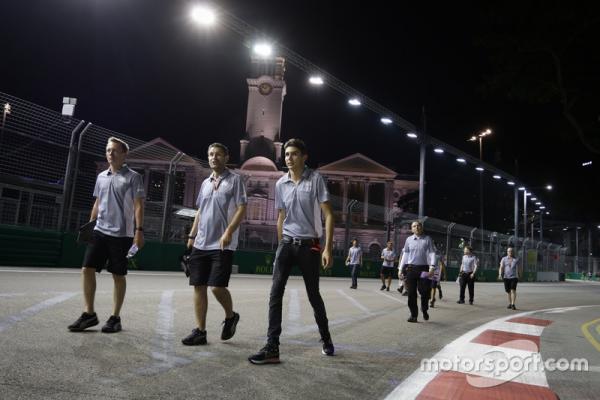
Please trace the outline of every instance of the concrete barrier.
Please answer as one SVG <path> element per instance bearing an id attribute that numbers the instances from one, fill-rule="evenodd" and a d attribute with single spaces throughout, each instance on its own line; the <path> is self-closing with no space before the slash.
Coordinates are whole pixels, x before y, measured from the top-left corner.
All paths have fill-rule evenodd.
<path id="1" fill-rule="evenodd" d="M 537 281 L 542 282 L 558 282 L 559 280 L 559 273 L 557 272 L 537 272 Z"/>

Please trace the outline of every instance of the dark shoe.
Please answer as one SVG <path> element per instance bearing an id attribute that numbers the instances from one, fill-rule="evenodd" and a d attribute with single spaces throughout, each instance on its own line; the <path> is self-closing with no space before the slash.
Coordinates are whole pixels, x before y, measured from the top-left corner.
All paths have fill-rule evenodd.
<path id="1" fill-rule="evenodd" d="M 439 299 L 441 300 L 443 297 L 442 292 L 443 291 L 439 290 Z"/>
<path id="2" fill-rule="evenodd" d="M 81 316 L 72 324 L 68 326 L 68 329 L 73 332 L 79 332 L 93 326 L 98 325 L 99 322 L 96 313 L 91 314 L 83 312 Z"/>
<path id="3" fill-rule="evenodd" d="M 208 344 L 207 343 L 207 335 L 205 330 L 201 330 L 198 328 L 192 329 L 192 333 L 183 339 L 182 340 L 182 344 L 189 346 L 202 345 Z"/>
<path id="4" fill-rule="evenodd" d="M 385 289 L 388 291 L 390 291 L 390 287 L 389 286 Z"/>
<path id="5" fill-rule="evenodd" d="M 357 289 L 357 286 L 350 286 L 350 289 Z"/>
<path id="6" fill-rule="evenodd" d="M 398 292 L 402 294 L 403 292 L 404 287 L 402 286 L 401 286 L 397 289 L 398 291 Z"/>
<path id="7" fill-rule="evenodd" d="M 385 290 L 386 289 L 386 285 L 382 285 L 380 289 L 381 290 Z"/>
<path id="8" fill-rule="evenodd" d="M 427 320 L 425 321 L 429 320 L 429 315 L 427 311 L 423 311 L 422 314 L 423 312 L 423 316 L 424 320 Z"/>
<path id="9" fill-rule="evenodd" d="M 456 302 L 459 304 L 465 304 L 464 300 L 460 300 Z"/>
<path id="10" fill-rule="evenodd" d="M 509 304 L 507 307 L 507 309 L 512 309 L 512 304 Z"/>
<path id="11" fill-rule="evenodd" d="M 433 308 L 434 308 L 435 300 L 434 298 L 430 303 L 430 307 Z"/>
<path id="12" fill-rule="evenodd" d="M 332 339 L 324 340 L 326 339 L 321 339 L 322 343 L 323 343 L 322 348 L 322 353 L 323 355 L 332 356 L 334 355 L 334 346 L 331 340 Z"/>
<path id="13" fill-rule="evenodd" d="M 249 357 L 248 359 L 251 363 L 259 365 L 263 364 L 276 363 L 280 363 L 279 356 L 279 345 L 270 344 L 268 343 L 257 353 Z"/>
<path id="14" fill-rule="evenodd" d="M 222 330 L 221 339 L 222 340 L 227 340 L 233 337 L 236 331 L 236 327 L 238 322 L 239 322 L 240 317 L 238 313 L 234 312 L 232 317 L 230 318 L 225 319 L 222 324 L 224 325 Z"/>
<path id="15" fill-rule="evenodd" d="M 473 305 L 473 300 L 470 300 L 469 303 L 471 305 Z"/>
<path id="16" fill-rule="evenodd" d="M 516 306 L 513 304 L 511 308 L 513 309 L 511 310 L 516 310 Z"/>
<path id="17" fill-rule="evenodd" d="M 407 322 L 413 323 L 417 323 L 418 322 L 417 317 L 411 317 L 407 319 Z"/>
<path id="18" fill-rule="evenodd" d="M 121 320 L 119 316 L 114 316 L 114 315 L 110 317 L 102 328 L 102 332 L 105 333 L 114 333 L 118 332 L 122 330 Z"/>
<path id="19" fill-rule="evenodd" d="M 403 296 L 408 296 L 408 292 L 405 291 L 403 294 Z"/>

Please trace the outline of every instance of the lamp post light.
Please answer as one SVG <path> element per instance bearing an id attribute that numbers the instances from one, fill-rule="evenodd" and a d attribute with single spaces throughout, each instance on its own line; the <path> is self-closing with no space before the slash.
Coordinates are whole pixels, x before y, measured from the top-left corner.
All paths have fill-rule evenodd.
<path id="1" fill-rule="evenodd" d="M 10 114 L 12 110 L 11 106 L 9 103 L 5 103 L 3 107 L 2 122 L 0 129 L 0 150 L 2 146 L 2 144 L 4 131 L 6 120 L 6 116 Z"/>
<path id="2" fill-rule="evenodd" d="M 479 188 L 480 194 L 479 198 L 480 202 L 480 219 L 481 241 L 482 246 L 483 244 L 484 215 L 483 180 L 483 169 L 479 170 L 480 174 L 479 181 Z M 479 157 L 480 161 L 483 161 L 482 146 L 483 142 L 483 138 L 492 134 L 492 129 L 487 129 L 476 136 L 475 135 L 468 139 L 470 141 L 479 141 Z"/>

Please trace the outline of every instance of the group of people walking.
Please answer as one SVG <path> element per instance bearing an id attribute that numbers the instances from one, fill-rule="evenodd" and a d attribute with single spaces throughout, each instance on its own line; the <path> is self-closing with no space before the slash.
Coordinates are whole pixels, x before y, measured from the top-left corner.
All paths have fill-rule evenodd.
<path id="1" fill-rule="evenodd" d="M 406 239 L 400 258 L 398 268 L 399 285 L 397 290 L 402 294 L 408 296 L 408 306 L 410 314 L 407 322 L 418 322 L 417 292 L 421 300 L 421 311 L 425 320 L 429 320 L 428 310 L 435 307 L 437 291 L 440 300 L 443 296 L 440 280 L 446 280 L 446 267 L 442 257 L 437 247 L 429 236 L 424 235 L 422 222 L 414 221 L 411 225 L 411 230 L 413 234 Z M 479 261 L 470 245 L 463 244 L 463 256 L 458 274 L 459 294 L 458 304 L 465 304 L 465 294 L 468 289 L 468 301 L 471 306 L 474 302 L 474 285 L 479 265 Z M 508 247 L 506 256 L 501 259 L 498 274 L 498 279 L 503 280 L 509 303 L 507 308 L 515 310 L 516 288 L 521 272 L 519 261 L 514 255 L 513 247 Z M 395 263 L 399 258 L 393 248 L 393 242 L 389 241 L 381 254 L 382 263 L 380 273 L 382 285 L 380 289 L 389 291 Z M 357 289 L 359 272 L 362 264 L 362 252 L 357 239 L 353 239 L 345 264 L 351 267 L 352 284 L 351 289 Z"/>
<path id="2" fill-rule="evenodd" d="M 332 356 L 335 350 L 329 329 L 326 309 L 319 290 L 319 268 L 331 268 L 333 260 L 332 254 L 334 221 L 328 192 L 324 178 L 305 164 L 308 156 L 306 146 L 301 139 L 291 139 L 284 144 L 285 162 L 289 171 L 278 180 L 275 189 L 275 204 L 278 212 L 277 233 L 279 242 L 273 267 L 273 278 L 269 298 L 267 340 L 266 345 L 247 359 L 254 364 L 279 363 L 279 340 L 282 330 L 282 311 L 284 290 L 293 266 L 297 265 L 302 272 L 308 296 L 319 329 L 323 355 Z M 209 287 L 225 312 L 220 340 L 229 340 L 234 336 L 241 315 L 234 310 L 232 297 L 228 287 L 232 269 L 233 255 L 238 243 L 238 228 L 245 215 L 247 202 L 246 190 L 242 177 L 227 168 L 230 153 L 224 144 L 214 143 L 208 147 L 208 161 L 212 172 L 200 187 L 196 203 L 198 209 L 186 245 L 191 251 L 189 258 L 189 285 L 193 287 L 193 301 L 196 324 L 189 335 L 182 339 L 182 345 L 207 345 L 206 323 Z M 91 222 L 95 221 L 93 237 L 87 246 L 82 268 L 84 299 L 84 310 L 80 317 L 67 328 L 73 332 L 83 331 L 100 323 L 94 308 L 96 284 L 95 273 L 99 273 L 105 267 L 114 277 L 113 313 L 101 330 L 106 334 L 122 331 L 120 312 L 125 297 L 127 268 L 127 255 L 132 245 L 142 248 L 144 244 L 143 232 L 145 191 L 142 176 L 129 168 L 125 162 L 129 148 L 126 142 L 112 136 L 106 144 L 106 158 L 110 167 L 98 175 L 94 192 L 95 201 L 90 217 Z M 323 233 L 322 216 L 326 222 Z"/>
<path id="3" fill-rule="evenodd" d="M 278 363 L 284 291 L 293 266 L 300 268 L 318 328 L 322 344 L 322 355 L 331 356 L 335 353 L 325 306 L 319 290 L 319 270 L 331 268 L 333 261 L 332 255 L 334 218 L 325 180 L 318 172 L 307 167 L 307 147 L 301 139 L 291 139 L 284 144 L 284 157 L 288 172 L 277 181 L 275 188 L 278 245 L 273 266 L 273 276 L 269 297 L 267 339 L 266 344 L 247 359 L 253 364 Z M 234 336 L 241 317 L 234 309 L 232 296 L 228 289 L 234 252 L 237 248 L 239 226 L 245 216 L 247 201 L 246 189 L 242 177 L 227 168 L 230 153 L 224 144 L 214 143 L 207 148 L 208 162 L 212 171 L 200 187 L 196 203 L 198 209 L 188 237 L 189 259 L 189 285 L 193 287 L 193 302 L 196 326 L 181 342 L 186 346 L 205 345 L 208 341 L 206 323 L 209 288 L 225 312 L 220 340 L 229 340 Z M 132 246 L 143 247 L 144 204 L 145 192 L 142 176 L 128 167 L 125 162 L 130 147 L 122 139 L 110 137 L 106 146 L 106 158 L 110 167 L 98 175 L 93 195 L 95 199 L 89 221 L 95 224 L 92 237 L 87 246 L 82 269 L 82 282 L 84 298 L 84 312 L 67 328 L 74 333 L 100 324 L 95 310 L 96 274 L 105 268 L 114 277 L 113 312 L 100 331 L 113 334 L 122 330 L 121 311 L 125 296 L 128 255 Z M 417 291 L 421 297 L 421 309 L 425 320 L 429 320 L 428 307 L 434 307 L 436 287 L 442 297 L 440 281 L 444 273 L 444 265 L 430 237 L 423 234 L 423 224 L 415 220 L 411 225 L 412 235 L 406 240 L 399 263 L 399 277 L 408 294 L 409 322 L 418 322 Z M 467 246 L 461 267 L 461 296 L 459 302 L 464 303 L 465 286 L 469 288 L 469 302 L 473 303 L 473 284 L 478 261 Z M 499 274 L 503 274 L 509 299 L 509 308 L 515 308 L 518 260 L 509 255 L 502 259 Z M 391 241 L 382 252 L 381 289 L 389 291 L 397 257 Z M 352 289 L 356 289 L 363 259 L 358 240 L 353 240 L 346 262 L 352 269 Z"/>

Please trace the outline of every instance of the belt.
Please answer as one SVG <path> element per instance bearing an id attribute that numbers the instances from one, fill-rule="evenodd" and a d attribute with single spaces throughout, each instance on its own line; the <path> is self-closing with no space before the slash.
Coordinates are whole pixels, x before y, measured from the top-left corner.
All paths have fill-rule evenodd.
<path id="1" fill-rule="evenodd" d="M 287 236 L 283 236 L 282 241 L 283 243 L 292 244 L 298 246 L 302 246 L 318 244 L 320 239 L 316 238 L 310 238 L 306 239 L 298 238 L 294 238 Z"/>

